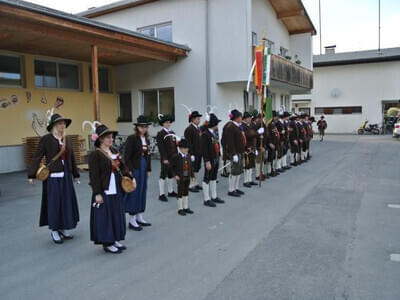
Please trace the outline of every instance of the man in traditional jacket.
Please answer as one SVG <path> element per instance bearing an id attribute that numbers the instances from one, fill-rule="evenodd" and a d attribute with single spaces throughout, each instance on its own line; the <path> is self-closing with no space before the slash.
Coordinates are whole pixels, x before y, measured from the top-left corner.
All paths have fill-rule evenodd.
<path id="1" fill-rule="evenodd" d="M 169 169 L 169 161 L 174 154 L 177 153 L 177 148 L 175 134 L 170 128 L 171 125 L 174 120 L 173 120 L 172 116 L 166 115 L 160 115 L 159 119 L 159 123 L 163 128 L 158 132 L 157 137 L 157 145 L 160 153 L 161 169 L 159 183 L 159 189 L 160 193 L 159 198 L 160 201 L 166 202 L 169 200 L 165 195 L 165 181 L 167 178 L 168 184 L 168 197 L 177 197 L 177 193 L 174 192 L 173 187 L 173 176 Z"/>
<path id="2" fill-rule="evenodd" d="M 224 127 L 222 135 L 222 142 L 224 154 L 229 159 L 231 166 L 231 170 L 229 178 L 229 186 L 228 195 L 234 197 L 239 197 L 245 193 L 239 189 L 240 176 L 243 172 L 243 155 L 245 151 L 246 143 L 246 138 L 244 132 L 241 127 L 242 119 L 242 113 L 235 109 L 229 113 L 230 120 Z"/>
<path id="3" fill-rule="evenodd" d="M 194 175 L 190 183 L 189 187 L 189 191 L 197 193 L 202 189 L 197 180 L 199 171 L 201 167 L 201 153 L 200 144 L 201 136 L 200 119 L 202 116 L 198 111 L 194 111 L 189 114 L 189 126 L 185 130 L 184 134 L 185 138 L 189 143 L 189 153 L 191 157 L 193 171 Z"/>

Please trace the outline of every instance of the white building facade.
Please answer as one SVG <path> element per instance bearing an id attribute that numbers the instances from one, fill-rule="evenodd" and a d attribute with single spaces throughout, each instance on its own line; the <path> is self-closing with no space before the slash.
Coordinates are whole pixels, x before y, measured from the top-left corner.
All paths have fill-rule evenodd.
<path id="1" fill-rule="evenodd" d="M 273 109 L 283 107 L 287 110 L 291 110 L 291 95 L 310 92 L 313 85 L 313 77 L 312 36 L 315 30 L 300 0 L 279 1 L 275 0 L 165 0 L 161 1 L 122 1 L 106 6 L 92 9 L 79 14 L 109 24 L 189 46 L 191 50 L 187 56 L 174 64 L 150 61 L 116 67 L 116 79 L 117 89 L 120 94 L 120 111 L 131 110 L 132 120 L 120 119 L 119 130 L 121 134 L 130 134 L 132 121 L 140 114 L 144 114 L 154 119 L 159 113 L 164 114 L 170 113 L 175 115 L 176 122 L 172 127 L 181 136 L 187 124 L 187 111 L 180 103 L 204 113 L 207 105 L 218 107 L 215 112 L 223 121 L 227 121 L 229 106 L 236 107 L 242 111 L 259 108 L 259 101 L 253 85 L 250 92 L 246 93 L 246 86 L 253 60 L 254 46 L 260 43 L 263 36 L 267 39 L 273 53 L 272 62 L 270 94 L 273 100 Z M 152 127 L 153 134 L 158 128 Z"/>
<path id="2" fill-rule="evenodd" d="M 308 106 L 318 119 L 323 114 L 328 122 L 328 133 L 356 133 L 362 122 L 367 121 L 372 124 L 382 125 L 385 112 L 391 107 L 400 107 L 400 48 L 386 49 L 356 52 L 340 53 L 329 52 L 324 55 L 314 56 L 314 86 Z M 307 100 L 307 96 L 300 96 L 298 101 Z"/>

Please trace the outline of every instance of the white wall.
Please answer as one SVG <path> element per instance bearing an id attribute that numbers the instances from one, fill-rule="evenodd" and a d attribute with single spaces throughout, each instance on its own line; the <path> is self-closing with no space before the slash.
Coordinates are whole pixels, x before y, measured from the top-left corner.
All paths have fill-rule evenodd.
<path id="1" fill-rule="evenodd" d="M 219 83 L 241 81 L 246 81 L 251 67 L 252 54 L 251 41 L 251 0 L 209 0 L 210 61 L 211 82 Z"/>
<path id="2" fill-rule="evenodd" d="M 256 33 L 259 41 L 263 38 L 263 34 L 265 34 L 265 37 L 275 43 L 273 54 L 279 54 L 280 45 L 289 50 L 290 55 L 290 43 L 289 34 L 286 28 L 282 22 L 278 20 L 275 11 L 271 5 L 268 0 L 252 0 L 252 31 Z"/>
<path id="3" fill-rule="evenodd" d="M 206 106 L 205 55 L 205 1 L 191 0 L 163 0 L 129 9 L 98 17 L 97 20 L 133 30 L 145 26 L 165 22 L 172 21 L 173 41 L 182 44 L 186 44 L 192 49 L 186 58 L 181 59 L 175 63 L 168 63 L 152 61 L 121 66 L 116 68 L 116 75 L 117 91 L 122 92 L 131 91 L 133 102 L 133 114 L 134 120 L 140 113 L 140 90 L 173 87 L 175 92 L 175 106 L 176 122 L 173 127 L 178 134 L 183 134 L 183 125 L 187 125 L 187 111 L 179 104 L 184 103 L 194 109 L 203 110 Z M 120 134 L 129 134 L 133 125 L 129 123 L 119 123 Z M 152 128 L 153 132 L 158 128 Z"/>
<path id="4" fill-rule="evenodd" d="M 0 147 L 0 174 L 4 173 L 8 173 L 12 172 L 21 171 L 25 170 L 26 168 L 24 160 L 24 146 L 22 145 L 18 145 L 16 146 L 6 146 Z"/>
<path id="5" fill-rule="evenodd" d="M 314 68 L 314 88 L 312 91 L 312 113 L 315 107 L 354 106 L 362 106 L 362 114 L 344 115 L 326 115 L 328 126 L 328 132 L 343 133 L 355 133 L 363 121 L 367 120 L 371 123 L 378 123 L 382 122 L 382 100 L 393 100 L 400 99 L 400 62 L 385 62 L 381 63 L 375 63 L 322 67 L 318 67 Z M 331 92 L 334 88 L 339 89 L 342 94 L 338 97 L 332 97 Z"/>
<path id="6" fill-rule="evenodd" d="M 312 37 L 311 33 L 306 33 L 302 34 L 290 35 L 290 53 L 292 57 L 292 61 L 294 62 L 297 60 L 293 57 L 297 54 L 302 66 L 310 70 L 314 69 L 313 68 L 312 41 Z"/>

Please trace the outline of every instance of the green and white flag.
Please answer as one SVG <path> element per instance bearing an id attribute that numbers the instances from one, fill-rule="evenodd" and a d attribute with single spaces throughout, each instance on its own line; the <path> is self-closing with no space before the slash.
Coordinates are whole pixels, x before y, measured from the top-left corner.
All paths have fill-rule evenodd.
<path id="1" fill-rule="evenodd" d="M 264 50 L 264 66 L 263 71 L 264 69 L 263 80 L 263 85 L 268 86 L 270 85 L 270 76 L 271 58 L 271 54 L 270 49 L 267 45 Z"/>

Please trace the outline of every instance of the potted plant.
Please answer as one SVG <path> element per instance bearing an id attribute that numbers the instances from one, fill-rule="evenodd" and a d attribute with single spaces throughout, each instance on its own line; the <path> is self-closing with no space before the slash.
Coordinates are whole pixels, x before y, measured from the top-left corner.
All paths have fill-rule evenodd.
<path id="1" fill-rule="evenodd" d="M 287 55 L 284 57 L 288 60 L 291 60 L 293 58 L 291 56 Z"/>
<path id="2" fill-rule="evenodd" d="M 295 63 L 299 65 L 301 64 L 301 61 L 300 60 L 296 60 Z"/>

